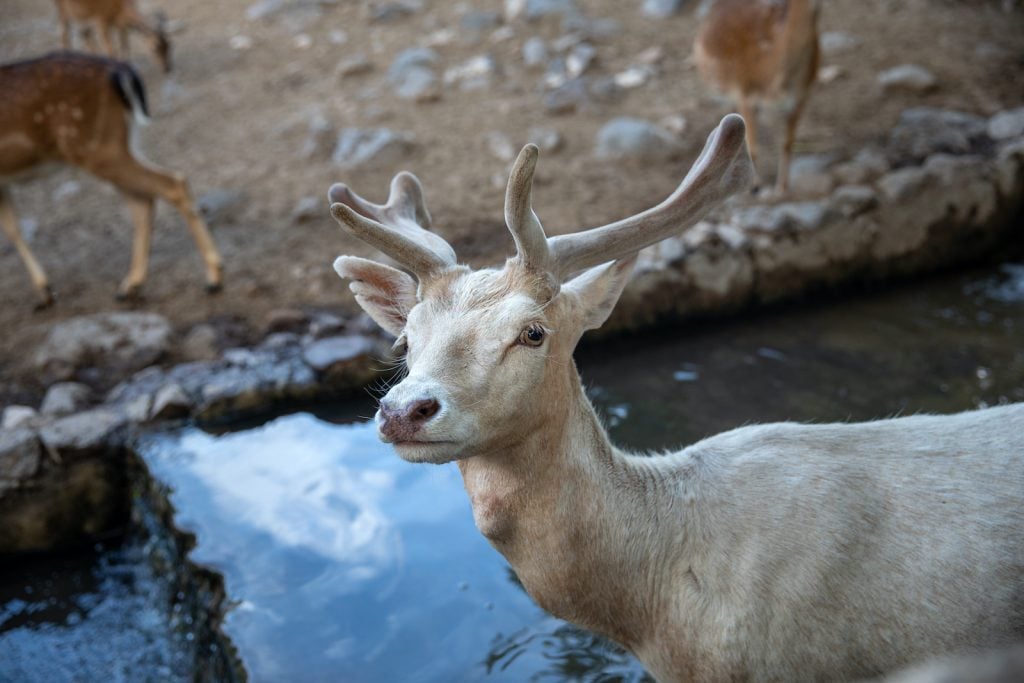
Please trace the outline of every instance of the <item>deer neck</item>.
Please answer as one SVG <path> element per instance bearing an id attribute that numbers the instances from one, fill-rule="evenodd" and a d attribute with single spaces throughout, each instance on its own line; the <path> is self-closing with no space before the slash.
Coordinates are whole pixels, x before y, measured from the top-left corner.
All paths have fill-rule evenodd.
<path id="1" fill-rule="evenodd" d="M 510 563 L 530 595 L 550 613 L 602 633 L 629 647 L 644 639 L 643 625 L 659 623 L 654 617 L 658 585 L 649 568 L 656 566 L 664 573 L 667 563 L 675 560 L 673 548 L 660 548 L 649 522 L 671 507 L 657 502 L 663 495 L 652 469 L 623 455 L 613 446 L 584 393 L 574 366 L 563 387 L 568 399 L 550 409 L 539 429 L 529 430 L 518 443 L 458 461 L 478 528 Z"/>

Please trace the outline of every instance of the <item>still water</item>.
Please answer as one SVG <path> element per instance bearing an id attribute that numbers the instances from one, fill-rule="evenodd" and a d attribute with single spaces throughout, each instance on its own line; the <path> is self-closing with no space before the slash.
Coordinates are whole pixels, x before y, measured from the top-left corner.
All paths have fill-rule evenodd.
<path id="1" fill-rule="evenodd" d="M 642 667 L 614 647 L 543 613 L 522 590 L 505 562 L 476 532 L 457 468 L 406 464 L 379 442 L 364 418 L 374 411 L 370 398 L 361 403 L 287 415 L 237 431 L 213 434 L 195 428 L 147 437 L 141 452 L 156 478 L 168 486 L 179 524 L 199 539 L 191 559 L 223 574 L 232 606 L 223 625 L 254 681 L 642 681 Z M 580 352 L 578 362 L 589 392 L 618 444 L 635 449 L 660 449 L 683 445 L 726 429 L 753 422 L 857 420 L 920 412 L 948 412 L 1024 399 L 1024 265 L 1012 265 L 938 278 L 896 290 L 803 309 L 768 312 L 725 324 L 681 328 L 652 337 L 622 339 Z M 12 620 L 11 602 L 0 604 L 0 650 L 81 628 L 95 617 L 86 609 L 77 619 L 44 628 Z"/>

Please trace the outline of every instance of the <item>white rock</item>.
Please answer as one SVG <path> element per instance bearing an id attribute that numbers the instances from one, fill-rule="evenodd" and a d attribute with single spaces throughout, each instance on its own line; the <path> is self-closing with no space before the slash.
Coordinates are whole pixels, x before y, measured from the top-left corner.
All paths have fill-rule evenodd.
<path id="1" fill-rule="evenodd" d="M 987 127 L 987 132 L 990 137 L 995 140 L 1007 140 L 1016 137 L 1024 136 L 1024 107 L 1000 112 L 990 118 Z"/>
<path id="2" fill-rule="evenodd" d="M 938 80 L 932 72 L 920 66 L 912 64 L 904 64 L 881 72 L 877 78 L 877 82 L 886 90 L 906 90 L 916 93 L 924 93 L 938 87 Z"/>

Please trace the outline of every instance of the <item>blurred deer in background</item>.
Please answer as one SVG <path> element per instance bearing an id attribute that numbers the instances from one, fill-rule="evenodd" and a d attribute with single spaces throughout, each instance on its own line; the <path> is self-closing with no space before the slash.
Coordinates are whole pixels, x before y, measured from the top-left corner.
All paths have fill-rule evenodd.
<path id="1" fill-rule="evenodd" d="M 57 52 L 35 59 L 0 66 L 0 179 L 0 223 L 20 255 L 44 306 L 52 304 L 52 294 L 46 275 L 22 237 L 5 183 L 48 162 L 62 162 L 77 166 L 114 185 L 121 192 L 134 220 L 135 236 L 129 273 L 119 287 L 119 297 L 135 295 L 146 280 L 155 199 L 162 198 L 181 212 L 204 260 L 208 291 L 217 291 L 221 285 L 221 259 L 206 226 L 194 206 L 184 176 L 161 171 L 139 160 L 132 150 L 132 123 L 145 121 L 148 115 L 144 87 L 131 65 L 102 57 L 73 52 Z"/>
<path id="2" fill-rule="evenodd" d="M 637 251 L 693 225 L 727 196 L 748 186 L 752 173 L 742 118 L 730 114 L 720 124 L 680 186 L 659 206 L 600 228 L 548 238 L 532 207 L 532 186 L 538 150 L 528 144 L 513 165 L 505 198 L 505 220 L 518 250 L 500 269 L 474 270 L 458 263 L 454 250 L 431 227 L 419 181 L 407 172 L 395 176 L 386 205 L 372 204 L 341 184 L 330 187 L 331 212 L 348 232 L 380 250 L 413 274 L 351 255 L 338 258 L 334 269 L 350 282 L 357 301 L 378 324 L 396 336 L 408 373 L 382 397 L 375 419 L 380 437 L 409 462 L 459 464 L 478 529 L 506 557 L 529 594 L 550 613 L 609 636 L 628 647 L 660 681 L 823 681 L 872 676 L 939 653 L 1010 643 L 1024 634 L 1024 403 L 950 416 L 918 416 L 860 424 L 806 425 L 787 423 L 743 427 L 709 438 L 675 453 L 637 456 L 614 447 L 586 395 L 571 355 L 583 332 L 603 325 L 627 283 Z"/>
<path id="3" fill-rule="evenodd" d="M 712 0 L 702 7 L 703 17 L 694 48 L 696 64 L 703 80 L 733 96 L 747 125 L 747 142 L 752 160 L 757 163 L 756 109 L 760 101 L 773 101 L 780 103 L 786 118 L 775 189 L 781 194 L 788 190 L 789 169 L 796 128 L 817 75 L 819 59 L 818 12 L 817 0 Z"/>
<path id="4" fill-rule="evenodd" d="M 129 52 L 129 30 L 137 31 L 147 38 L 154 57 L 165 73 L 171 71 L 171 48 L 166 27 L 166 21 L 163 13 L 157 13 L 152 22 L 144 17 L 138 9 L 134 0 L 56 0 L 62 31 L 62 46 L 66 49 L 71 49 L 71 23 L 75 22 L 87 26 L 86 33 L 91 50 L 96 51 L 92 31 L 96 31 L 104 54 L 126 60 Z M 115 47 L 111 34 L 115 29 L 119 32 L 120 50 Z"/>

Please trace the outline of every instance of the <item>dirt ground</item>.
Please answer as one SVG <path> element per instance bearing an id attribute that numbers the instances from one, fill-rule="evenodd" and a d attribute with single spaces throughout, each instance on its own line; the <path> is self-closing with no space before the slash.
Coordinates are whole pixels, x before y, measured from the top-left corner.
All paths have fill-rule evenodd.
<path id="1" fill-rule="evenodd" d="M 68 167 L 12 187 L 19 216 L 38 223 L 32 243 L 60 298 L 53 309 L 33 313 L 34 293 L 13 247 L 0 239 L 0 381 L 9 397 L 32 385 L 31 352 L 55 322 L 70 316 L 117 309 L 151 310 L 167 316 L 183 332 L 200 320 L 237 318 L 257 336 L 269 311 L 284 307 L 349 308 L 349 292 L 330 267 L 338 253 L 370 254 L 366 247 L 343 235 L 324 207 L 318 218 L 297 224 L 291 210 L 302 197 L 324 198 L 329 183 L 342 179 L 370 199 L 383 200 L 391 174 L 405 167 L 421 177 L 437 228 L 471 262 L 496 261 L 512 248 L 502 221 L 503 179 L 508 164 L 487 150 L 486 133 L 502 131 L 518 149 L 532 126 L 556 128 L 566 140 L 561 151 L 541 157 L 534 202 L 549 233 L 573 231 L 619 218 L 657 203 L 675 187 L 712 126 L 731 106 L 700 83 L 690 53 L 697 26 L 694 0 L 680 16 L 656 20 L 645 16 L 633 0 L 577 0 L 587 17 L 616 19 L 623 30 L 598 43 L 594 73 L 615 74 L 635 62 L 638 54 L 655 45 L 665 52 L 657 77 L 617 99 L 571 115 L 548 115 L 542 106 L 541 72 L 527 69 L 521 56 L 523 40 L 536 34 L 550 41 L 562 35 L 558 21 L 512 21 L 510 39 L 473 42 L 459 34 L 460 18 L 468 10 L 501 10 L 500 0 L 473 3 L 426 0 L 419 11 L 384 23 L 370 20 L 373 8 L 387 3 L 341 0 L 305 26 L 298 14 L 253 22 L 245 17 L 252 0 L 142 0 L 144 11 L 162 10 L 186 26 L 174 39 L 174 73 L 164 76 L 137 40 L 132 53 L 148 87 L 153 122 L 140 131 L 139 146 L 155 164 L 187 174 L 196 197 L 218 189 L 242 193 L 242 205 L 211 227 L 225 261 L 225 290 L 215 297 L 203 293 L 200 259 L 180 219 L 168 205 L 159 206 L 144 301 L 116 303 L 113 294 L 129 265 L 131 230 L 127 212 L 114 189 Z M 849 32 L 859 43 L 851 50 L 824 56 L 823 66 L 838 66 L 840 77 L 817 87 L 798 133 L 797 153 L 848 153 L 886 133 L 904 108 L 920 105 L 948 107 L 986 115 L 1024 102 L 1024 9 L 1005 12 L 998 1 L 910 0 L 823 0 L 821 30 Z M 398 53 L 447 28 L 456 31 L 454 41 L 436 47 L 445 68 L 489 52 L 501 65 L 501 75 L 490 88 L 466 92 L 447 86 L 438 102 L 415 104 L 399 99 L 386 81 L 387 68 Z M 310 161 L 300 155 L 310 111 L 319 105 L 334 127 L 381 126 L 414 133 L 419 147 L 399 165 L 344 173 L 331 166 L 329 149 Z M 686 155 L 657 165 L 626 166 L 594 161 L 593 152 L 596 130 L 615 116 L 635 116 L 654 121 L 679 113 L 686 118 Z M 2 0 L 0 7 L 0 62 L 36 56 L 60 45 L 55 7 L 44 0 Z M 925 95 L 883 93 L 875 82 L 879 71 L 904 63 L 922 64 L 938 76 L 939 88 Z M 764 111 L 762 172 L 772 177 L 778 130 L 770 111 Z M 366 75 L 338 78 L 335 65 L 358 52 L 364 52 L 376 67 Z M 82 188 L 62 197 L 56 189 L 73 178 Z M 252 39 L 250 49 L 234 49 L 231 38 L 242 35 Z"/>

